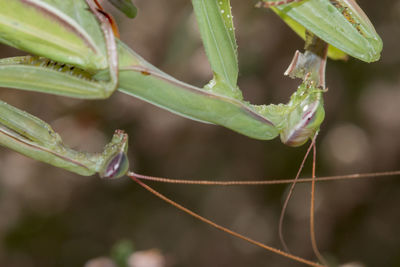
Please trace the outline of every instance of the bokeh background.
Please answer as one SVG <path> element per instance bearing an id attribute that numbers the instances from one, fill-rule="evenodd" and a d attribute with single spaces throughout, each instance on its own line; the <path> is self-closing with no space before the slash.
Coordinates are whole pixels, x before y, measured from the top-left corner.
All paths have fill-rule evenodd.
<path id="1" fill-rule="evenodd" d="M 82 266 L 92 258 L 114 255 L 117 247 L 127 250 L 132 247 L 135 251 L 157 249 L 164 255 L 167 266 L 298 266 L 294 262 L 222 233 L 169 206 L 126 178 L 114 181 L 104 181 L 96 177 L 82 177 L 32 160 L 0 147 L 0 266 Z M 218 126 L 202 124 L 175 115 L 139 100 L 117 93 L 105 101 L 85 101 L 2 88 L 0 98 L 49 122 L 72 148 L 98 152 L 110 138 L 115 129 L 123 129 L 130 134 L 129 154 L 132 167 L 137 172 L 150 175 L 192 179 L 243 180 L 285 179 L 294 177 L 307 147 L 287 148 L 279 140 L 263 141 L 253 140 Z M 327 84 L 329 91 L 325 96 L 326 117 L 317 142 L 317 172 L 318 176 L 384 171 L 400 169 L 400 3 L 392 0 L 372 1 L 360 0 L 359 4 L 367 13 L 385 43 L 380 62 L 369 64 L 353 59 L 343 62 L 329 61 L 327 68 Z M 357 262 L 366 266 L 400 266 L 400 177 L 375 178 L 364 180 L 325 182 L 317 184 L 316 217 L 316 230 L 319 247 L 323 254 L 338 263 Z M 135 0 L 139 13 L 135 20 L 125 19 L 111 7 L 107 9 L 117 18 L 123 40 L 147 60 L 164 71 L 188 83 L 201 86 L 211 78 L 210 69 L 201 44 L 189 0 Z M 255 104 L 286 102 L 299 83 L 282 75 L 296 49 L 302 49 L 303 42 L 270 11 L 254 8 L 255 1 L 232 0 L 233 12 L 239 49 L 240 76 L 239 83 L 246 99 Z M 251 187 L 212 187 L 154 184 L 155 188 L 206 217 L 274 247 L 280 247 L 277 228 L 279 215 L 288 187 L 282 185 Z M 314 260 L 309 237 L 309 207 L 310 185 L 298 185 L 290 203 L 284 223 L 285 236 L 292 253 Z M 0 57 L 21 55 L 25 53 L 0 45 Z M 309 159 L 302 176 L 310 176 L 311 163 Z"/>

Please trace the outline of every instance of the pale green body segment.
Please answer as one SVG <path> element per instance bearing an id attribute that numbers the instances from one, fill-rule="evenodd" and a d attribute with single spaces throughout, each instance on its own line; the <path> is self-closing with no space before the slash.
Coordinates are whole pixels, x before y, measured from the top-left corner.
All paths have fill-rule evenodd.
<path id="1" fill-rule="evenodd" d="M 376 32 L 374 27 L 366 15 L 354 0 L 306 0 L 298 2 L 271 8 L 300 35 L 304 37 L 305 28 L 329 44 L 354 57 L 366 62 L 370 62 L 377 61 L 380 57 L 380 53 L 382 50 L 382 40 Z M 292 21 L 298 22 L 296 26 Z"/>
<path id="2" fill-rule="evenodd" d="M 184 83 L 164 73 L 147 62 L 118 40 L 115 51 L 105 44 L 110 41 L 104 33 L 104 27 L 88 9 L 84 0 L 13 0 L 9 8 L 9 0 L 0 0 L 0 41 L 31 53 L 42 57 L 23 57 L 0 60 L 0 86 L 41 92 L 85 99 L 99 99 L 108 97 L 116 87 L 108 67 L 113 54 L 118 55 L 118 90 L 122 92 L 139 98 L 175 113 L 199 121 L 218 124 L 250 137 L 263 140 L 270 140 L 280 135 L 284 143 L 294 146 L 303 144 L 318 130 L 324 116 L 321 90 L 317 89 L 312 81 L 305 79 L 288 104 L 255 106 L 243 101 L 237 82 L 238 73 L 237 50 L 233 29 L 229 0 L 193 0 L 193 5 L 206 52 L 215 77 L 202 89 Z M 111 142 L 101 154 L 87 154 L 74 151 L 66 147 L 46 123 L 26 113 L 1 102 L 2 109 L 0 113 L 0 144 L 10 148 L 28 156 L 83 175 L 89 175 L 98 172 L 103 176 L 116 177 L 124 174 L 117 172 L 110 176 L 104 173 L 113 173 L 113 166 L 124 160 L 127 138 L 125 134 L 117 132 Z M 42 26 L 48 23 L 49 29 Z"/>
<path id="3" fill-rule="evenodd" d="M 81 0 L 70 0 L 66 1 L 52 0 L 43 0 L 39 1 L 33 0 L 0 0 L 0 39 L 2 42 L 25 51 L 28 51 L 36 55 L 47 57 L 59 62 L 68 63 L 90 70 L 106 69 L 108 64 L 105 56 L 106 52 L 103 35 L 94 16 L 90 13 L 85 2 Z"/>
<path id="4" fill-rule="evenodd" d="M 201 89 L 181 82 L 174 79 L 168 79 L 154 72 L 149 71 L 150 75 L 144 75 L 140 72 L 144 69 L 138 65 L 133 67 L 120 70 L 120 91 L 139 98 L 169 110 L 177 114 L 199 121 L 218 124 L 255 139 L 268 140 L 275 138 L 279 133 L 279 129 L 264 115 L 258 112 L 251 106 L 236 99 L 222 95 L 211 93 Z M 154 90 L 147 90 L 151 88 Z"/>

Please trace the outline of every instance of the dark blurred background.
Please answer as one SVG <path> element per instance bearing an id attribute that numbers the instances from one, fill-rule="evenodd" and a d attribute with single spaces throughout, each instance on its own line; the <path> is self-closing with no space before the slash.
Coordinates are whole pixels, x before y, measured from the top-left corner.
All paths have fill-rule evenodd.
<path id="1" fill-rule="evenodd" d="M 168 266 L 298 266 L 294 262 L 222 233 L 169 206 L 128 179 L 105 181 L 96 177 L 83 177 L 32 160 L 0 147 L 0 266 L 83 266 L 88 260 L 101 256 L 110 256 L 116 245 L 129 242 L 136 251 L 156 248 L 164 255 Z M 49 122 L 72 148 L 98 152 L 110 138 L 115 129 L 123 129 L 130 134 L 129 157 L 134 170 L 144 174 L 177 178 L 226 180 L 279 179 L 294 178 L 307 147 L 288 148 L 278 139 L 271 141 L 253 140 L 218 126 L 202 124 L 182 118 L 139 100 L 117 93 L 105 101 L 85 101 L 2 88 L 0 98 Z M 329 91 L 325 96 L 326 117 L 317 142 L 317 176 L 383 171 L 400 169 L 400 45 L 400 2 L 389 0 L 376 1 L 360 0 L 360 4 L 374 24 L 384 43 L 382 58 L 378 63 L 367 64 L 352 58 L 345 62 L 329 61 L 327 68 L 327 84 Z M 316 233 L 320 250 L 335 263 L 357 262 L 366 266 L 400 266 L 400 177 L 328 182 L 317 184 L 316 217 Z M 164 71 L 188 83 L 201 86 L 211 78 L 209 66 L 199 38 L 190 2 L 186 0 L 135 0 L 139 13 L 135 20 L 125 19 L 111 7 L 110 12 L 117 18 L 123 40 L 147 60 Z M 271 11 L 254 8 L 255 1 L 231 0 L 239 49 L 239 84 L 247 101 L 258 104 L 286 103 L 299 82 L 282 76 L 296 49 L 302 49 L 304 43 Z M 287 192 L 287 186 L 231 187 L 211 187 L 159 184 L 152 183 L 157 190 L 213 220 L 274 247 L 280 247 L 277 228 L 282 204 Z M 309 237 L 309 207 L 310 185 L 298 185 L 289 206 L 284 223 L 284 234 L 292 253 L 314 260 Z M 25 54 L 5 46 L 0 46 L 1 57 Z M 311 158 L 301 176 L 308 177 L 311 171 Z"/>

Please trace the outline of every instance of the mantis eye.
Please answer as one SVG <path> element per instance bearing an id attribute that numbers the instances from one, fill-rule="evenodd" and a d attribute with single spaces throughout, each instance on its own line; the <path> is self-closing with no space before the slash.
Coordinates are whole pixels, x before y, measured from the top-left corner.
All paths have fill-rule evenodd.
<path id="1" fill-rule="evenodd" d="M 293 112 L 289 117 L 289 126 L 281 132 L 281 139 L 283 143 L 294 147 L 299 146 L 305 143 L 308 139 L 313 137 L 316 132 L 319 128 L 324 118 L 325 114 L 323 107 L 322 101 L 317 100 L 317 101 L 303 105 L 299 105 L 300 112 Z"/>
<path id="2" fill-rule="evenodd" d="M 116 156 L 111 157 L 109 161 L 104 169 L 99 175 L 103 178 L 112 179 L 119 178 L 123 176 L 128 172 L 129 166 L 129 162 L 125 153 L 124 152 L 120 152 L 116 154 L 114 155 Z"/>

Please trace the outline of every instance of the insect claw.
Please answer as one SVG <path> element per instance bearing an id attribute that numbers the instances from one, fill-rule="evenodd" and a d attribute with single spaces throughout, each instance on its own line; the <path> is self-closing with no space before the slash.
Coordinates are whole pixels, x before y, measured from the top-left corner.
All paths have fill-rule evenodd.
<path id="1" fill-rule="evenodd" d="M 127 153 L 128 135 L 122 130 L 115 130 L 112 140 L 106 147 L 104 150 L 103 155 L 105 162 L 102 168 L 99 172 L 100 178 L 113 179 L 119 178 L 127 174 L 129 167 L 129 163 Z"/>

